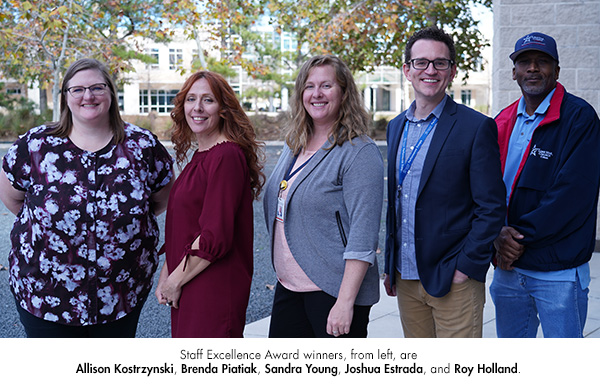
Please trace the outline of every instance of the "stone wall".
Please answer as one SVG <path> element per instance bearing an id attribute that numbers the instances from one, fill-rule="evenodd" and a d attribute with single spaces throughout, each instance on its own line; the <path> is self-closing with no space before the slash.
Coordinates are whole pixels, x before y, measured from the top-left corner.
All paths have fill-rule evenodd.
<path id="1" fill-rule="evenodd" d="M 561 1 L 545 0 L 493 0 L 494 25 L 492 89 L 493 98 L 491 115 L 495 115 L 502 109 L 520 96 L 520 91 L 515 81 L 512 80 L 512 62 L 508 57 L 513 51 L 516 40 L 530 32 L 542 32 L 555 38 L 558 48 L 561 69 L 559 80 L 568 91 L 583 98 L 600 111 L 600 0 Z"/>

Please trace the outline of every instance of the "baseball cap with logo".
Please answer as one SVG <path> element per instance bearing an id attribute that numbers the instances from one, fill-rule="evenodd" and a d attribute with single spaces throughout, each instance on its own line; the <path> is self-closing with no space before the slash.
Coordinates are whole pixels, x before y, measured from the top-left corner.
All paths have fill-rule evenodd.
<path id="1" fill-rule="evenodd" d="M 509 57 L 514 62 L 518 55 L 526 51 L 533 50 L 544 52 L 559 62 L 559 59 L 555 40 L 551 37 L 545 34 L 537 32 L 533 32 L 526 35 L 518 40 L 515 45 L 515 50 Z"/>

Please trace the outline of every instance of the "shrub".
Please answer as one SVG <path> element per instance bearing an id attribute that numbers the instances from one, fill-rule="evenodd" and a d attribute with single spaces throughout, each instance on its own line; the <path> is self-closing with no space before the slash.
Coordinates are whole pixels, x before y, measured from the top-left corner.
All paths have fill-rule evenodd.
<path id="1" fill-rule="evenodd" d="M 51 121 L 52 117 L 52 111 L 48 110 L 43 114 L 36 113 L 34 103 L 24 97 L 14 97 L 3 94 L 0 98 L 0 138 L 11 140 L 16 139 L 19 135 L 23 134 L 32 128 Z"/>

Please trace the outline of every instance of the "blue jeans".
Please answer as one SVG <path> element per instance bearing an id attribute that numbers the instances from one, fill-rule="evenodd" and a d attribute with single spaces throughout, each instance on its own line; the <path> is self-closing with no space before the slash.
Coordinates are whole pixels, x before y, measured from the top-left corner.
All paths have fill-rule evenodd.
<path id="1" fill-rule="evenodd" d="M 552 281 L 540 280 L 524 275 L 513 270 L 509 271 L 498 268 L 494 271 L 493 281 L 490 287 L 490 293 L 496 309 L 496 330 L 499 338 L 536 338 L 538 327 L 541 323 L 544 337 L 549 338 L 567 337 L 572 338 L 583 337 L 583 330 L 587 315 L 589 289 L 582 289 L 578 277 L 575 282 L 565 281 Z"/>

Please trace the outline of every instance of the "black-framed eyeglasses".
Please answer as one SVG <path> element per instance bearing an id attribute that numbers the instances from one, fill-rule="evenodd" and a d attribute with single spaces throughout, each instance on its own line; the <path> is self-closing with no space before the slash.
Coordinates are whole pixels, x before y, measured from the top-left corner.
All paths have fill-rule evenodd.
<path id="1" fill-rule="evenodd" d="M 105 94 L 107 90 L 107 84 L 103 83 L 97 83 L 99 84 L 94 84 L 88 87 L 80 86 L 76 86 L 70 87 L 66 89 L 72 97 L 77 98 L 82 98 L 84 95 L 86 90 L 89 90 L 92 95 L 96 96 L 100 96 Z"/>
<path id="2" fill-rule="evenodd" d="M 430 63 L 433 63 L 434 68 L 437 70 L 448 70 L 454 63 L 454 61 L 447 59 L 438 59 L 430 60 L 422 58 L 416 58 L 418 59 L 413 59 L 408 62 L 413 66 L 413 68 L 417 70 L 426 70 L 429 66 Z"/>

